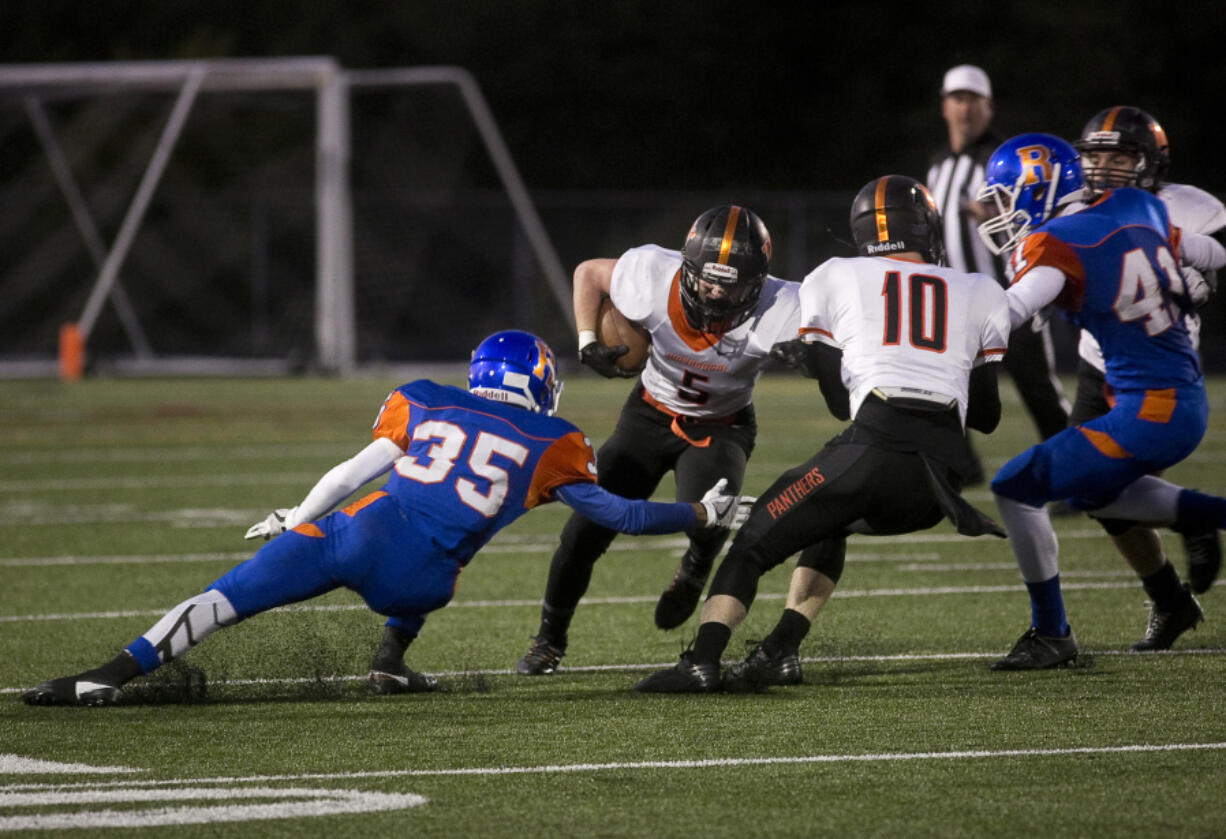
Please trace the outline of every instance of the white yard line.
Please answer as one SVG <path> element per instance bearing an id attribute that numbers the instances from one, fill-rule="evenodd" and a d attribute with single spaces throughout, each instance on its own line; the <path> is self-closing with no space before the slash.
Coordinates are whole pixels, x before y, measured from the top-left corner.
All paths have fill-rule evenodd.
<path id="1" fill-rule="evenodd" d="M 1002 585 L 948 586 L 905 588 L 865 589 L 838 589 L 832 598 L 920 597 L 947 595 L 1017 593 L 1025 589 L 1021 582 Z M 161 617 L 169 607 L 159 609 L 121 610 L 63 613 L 47 613 L 16 615 L 0 615 L 0 624 L 59 620 L 108 619 L 139 617 Z M 528 599 L 454 600 L 444 608 L 486 608 L 539 607 L 539 598 Z M 1139 586 L 1131 574 L 1123 574 L 1128 579 L 1118 582 L 1070 582 L 1061 586 L 1063 591 L 1134 589 Z M 579 603 L 585 606 L 654 603 L 659 599 L 657 594 L 631 596 L 585 597 Z M 369 610 L 365 604 L 295 605 L 279 607 L 272 612 L 324 612 Z M 756 601 L 775 601 L 785 599 L 785 593 L 766 593 L 757 594 Z M 1226 586 L 1226 580 L 1218 580 L 1214 586 Z M 1086 572 L 1084 576 L 1096 576 L 1095 572 Z M 1115 576 L 1109 572 L 1103 576 Z"/>
<path id="2" fill-rule="evenodd" d="M 165 463 L 206 460 L 210 461 L 268 459 L 282 460 L 309 457 L 327 458 L 349 456 L 360 447 L 350 443 L 307 443 L 227 444 L 214 445 L 133 447 L 58 447 L 54 450 L 16 450 L 0 452 L 0 465 L 37 465 L 57 463 L 101 463 L 142 462 Z"/>
<path id="3" fill-rule="evenodd" d="M 807 664 L 835 665 L 853 663 L 897 663 L 994 659 L 1001 655 L 1000 648 L 990 651 L 939 653 L 909 653 L 903 654 L 801 657 L 800 662 Z M 212 686 L 233 687 L 358 682 L 366 680 L 366 674 L 325 676 L 233 679 L 211 681 Z M 567 666 L 560 669 L 557 675 L 651 671 L 671 666 L 676 661 L 620 664 Z M 445 680 L 477 676 L 516 676 L 515 668 L 488 668 L 450 671 L 429 671 L 429 675 Z M 1175 657 L 1208 655 L 1219 656 L 1226 653 L 1226 649 L 1199 648 L 1174 650 L 1143 654 L 1144 657 L 1158 656 Z M 1088 650 L 1079 653 L 1086 656 L 1110 656 L 1141 657 L 1143 655 L 1126 650 L 1112 649 Z M 0 687 L 0 695 L 21 693 L 27 687 Z"/>
<path id="4" fill-rule="evenodd" d="M 875 589 L 841 589 L 834 592 L 833 598 L 919 597 L 946 595 L 1017 593 L 1025 590 L 1021 581 L 1004 585 L 951 586 Z M 18 615 L 0 615 L 0 624 L 63 620 L 100 619 L 112 619 L 136 617 L 161 617 L 169 607 L 164 608 L 62 613 L 41 613 Z M 455 600 L 443 608 L 484 608 L 539 607 L 540 598 L 527 599 Z M 659 594 L 613 597 L 585 597 L 579 602 L 584 606 L 655 603 Z M 276 608 L 272 612 L 320 612 L 369 610 L 363 603 L 354 604 L 296 605 Z M 1137 582 L 1132 578 L 1121 582 L 1087 582 L 1062 585 L 1063 591 L 1127 589 L 1137 588 Z M 757 596 L 758 601 L 785 600 L 785 593 L 762 593 Z"/>
<path id="5" fill-rule="evenodd" d="M 319 479 L 321 473 L 313 472 L 291 473 L 275 471 L 269 472 L 234 474 L 204 474 L 170 475 L 159 473 L 145 475 L 65 478 L 46 478 L 0 481 L 0 492 L 18 493 L 124 489 L 141 490 L 160 488 L 178 488 L 248 486 L 281 486 L 289 484 L 304 484 L 309 486 Z"/>
<path id="6" fill-rule="evenodd" d="M 977 760 L 1157 753 L 1187 751 L 1226 751 L 1226 742 L 1154 743 L 1056 748 L 859 753 L 796 755 L 592 763 L 548 764 L 525 766 L 485 766 L 432 769 L 380 770 L 325 773 L 303 773 L 195 778 L 137 781 L 91 782 L 56 785 L 55 790 L 102 790 L 106 789 L 171 787 L 205 784 L 222 785 L 317 781 L 346 781 L 383 778 L 552 774 L 583 772 L 672 769 L 698 769 L 830 763 L 880 762 L 884 763 L 923 760 Z M 11 795 L 47 789 L 45 784 L 13 784 L 0 786 L 0 792 Z"/>

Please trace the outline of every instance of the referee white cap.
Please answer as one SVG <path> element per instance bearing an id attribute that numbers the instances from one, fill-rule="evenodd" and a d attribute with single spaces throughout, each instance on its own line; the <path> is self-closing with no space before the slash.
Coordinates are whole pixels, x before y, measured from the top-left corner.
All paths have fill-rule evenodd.
<path id="1" fill-rule="evenodd" d="M 958 91 L 968 91 L 987 98 L 992 98 L 991 84 L 988 76 L 984 70 L 974 65 L 965 64 L 953 67 L 946 72 L 940 95 L 945 96 Z"/>

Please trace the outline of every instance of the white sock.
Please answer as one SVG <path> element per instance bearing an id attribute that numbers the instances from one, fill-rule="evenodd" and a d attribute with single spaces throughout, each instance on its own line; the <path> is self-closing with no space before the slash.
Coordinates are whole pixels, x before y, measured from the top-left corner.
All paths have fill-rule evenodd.
<path id="1" fill-rule="evenodd" d="M 1058 541 L 1045 506 L 1036 508 L 996 494 L 995 499 L 1023 580 L 1027 583 L 1044 581 L 1058 575 Z"/>
<path id="2" fill-rule="evenodd" d="M 235 623 L 238 615 L 228 600 L 220 591 L 210 590 L 184 601 L 173 608 L 142 636 L 156 651 L 161 662 L 165 663 L 178 657 L 216 630 Z"/>

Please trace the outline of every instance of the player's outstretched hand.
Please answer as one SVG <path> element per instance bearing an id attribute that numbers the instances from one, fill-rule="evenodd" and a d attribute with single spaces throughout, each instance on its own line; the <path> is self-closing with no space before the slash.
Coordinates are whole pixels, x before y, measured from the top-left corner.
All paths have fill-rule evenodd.
<path id="1" fill-rule="evenodd" d="M 773 345 L 770 351 L 771 357 L 785 364 L 797 372 L 812 378 L 817 378 L 811 366 L 810 357 L 810 348 L 807 343 L 799 339 L 794 339 L 788 341 L 780 342 Z"/>
<path id="2" fill-rule="evenodd" d="M 756 497 L 740 495 L 729 495 L 724 492 L 728 483 L 726 478 L 722 478 L 704 494 L 700 502 L 706 513 L 706 527 L 717 527 L 731 529 L 739 528 L 748 517 Z"/>
<path id="3" fill-rule="evenodd" d="M 635 378 L 638 374 L 634 372 L 621 369 L 614 363 L 617 359 L 629 352 L 628 345 L 623 344 L 607 347 L 602 345 L 598 342 L 593 341 L 579 349 L 579 357 L 581 362 L 606 378 Z"/>
<path id="4" fill-rule="evenodd" d="M 274 511 L 264 520 L 250 527 L 243 538 L 248 540 L 262 538 L 266 541 L 286 530 L 285 522 L 292 510 L 283 508 Z"/>

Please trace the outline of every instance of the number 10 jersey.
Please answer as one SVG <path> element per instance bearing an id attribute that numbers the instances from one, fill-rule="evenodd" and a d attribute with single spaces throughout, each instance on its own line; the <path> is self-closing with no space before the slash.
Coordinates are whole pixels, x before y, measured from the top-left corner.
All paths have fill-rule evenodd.
<path id="1" fill-rule="evenodd" d="M 806 339 L 824 342 L 842 350 L 842 378 L 849 392 L 852 418 L 873 388 L 902 389 L 903 393 L 933 400 L 956 400 L 963 424 L 966 417 L 970 369 L 983 363 L 1001 361 L 1008 345 L 1009 313 L 1005 292 L 992 277 L 895 257 L 830 258 L 805 277 L 800 290 L 801 332 Z"/>

